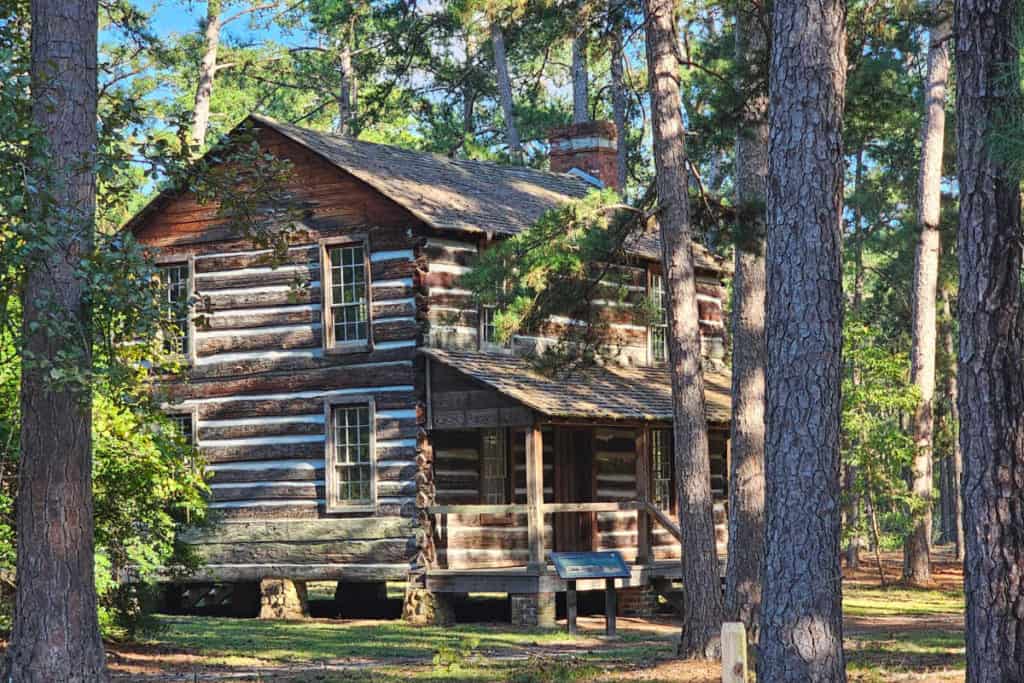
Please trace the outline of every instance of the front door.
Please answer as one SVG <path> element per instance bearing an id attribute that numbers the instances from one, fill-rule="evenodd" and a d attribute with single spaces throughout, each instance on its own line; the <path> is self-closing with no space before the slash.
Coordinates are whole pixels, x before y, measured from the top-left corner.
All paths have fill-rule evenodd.
<path id="1" fill-rule="evenodd" d="M 594 501 L 596 484 L 594 475 L 593 430 L 555 428 L 554 487 L 554 501 L 560 503 L 585 503 Z M 558 552 L 589 551 L 595 549 L 596 515 L 590 511 L 553 514 L 554 538 L 554 550 Z"/>

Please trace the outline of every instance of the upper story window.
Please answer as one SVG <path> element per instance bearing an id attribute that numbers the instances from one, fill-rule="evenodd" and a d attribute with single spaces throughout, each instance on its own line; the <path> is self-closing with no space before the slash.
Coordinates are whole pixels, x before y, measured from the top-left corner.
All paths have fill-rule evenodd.
<path id="1" fill-rule="evenodd" d="M 194 421 L 192 412 L 175 412 L 167 415 L 177 433 L 189 444 L 194 445 L 194 430 L 193 423 Z"/>
<path id="2" fill-rule="evenodd" d="M 162 341 L 165 352 L 188 356 L 190 352 L 189 325 L 189 299 L 190 293 L 189 268 L 188 264 L 173 264 L 160 267 L 160 277 L 163 288 L 164 301 L 167 305 L 167 323 L 164 327 Z"/>
<path id="3" fill-rule="evenodd" d="M 322 250 L 323 257 L 322 272 L 324 343 L 325 349 L 362 349 L 369 345 L 370 322 L 369 317 L 369 276 L 368 253 L 365 241 L 346 240 L 324 243 Z"/>
<path id="4" fill-rule="evenodd" d="M 347 403 L 328 405 L 328 423 L 330 431 L 327 441 L 326 471 L 327 505 L 329 510 L 372 509 L 375 497 L 374 474 L 374 403 L 369 402 Z"/>
<path id="5" fill-rule="evenodd" d="M 495 316 L 497 312 L 497 307 L 484 305 L 480 309 L 480 332 L 481 346 L 504 346 L 498 336 L 498 331 L 495 322 Z"/>
<path id="6" fill-rule="evenodd" d="M 648 297 L 653 307 L 653 316 L 649 323 L 648 334 L 649 355 L 652 362 L 657 363 L 665 363 L 668 359 L 668 330 L 664 279 L 661 273 L 650 273 L 648 285 Z"/>
<path id="7" fill-rule="evenodd" d="M 672 434 L 671 430 L 651 430 L 651 502 L 660 509 L 667 512 L 671 512 L 672 490 L 672 453 L 671 442 Z"/>

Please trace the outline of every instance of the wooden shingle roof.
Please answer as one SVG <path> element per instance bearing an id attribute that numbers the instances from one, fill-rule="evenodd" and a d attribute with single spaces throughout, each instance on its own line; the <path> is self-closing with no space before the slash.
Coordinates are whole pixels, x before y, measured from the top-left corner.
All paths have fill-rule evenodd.
<path id="1" fill-rule="evenodd" d="M 672 421 L 673 405 L 669 370 L 664 367 L 629 367 L 610 365 L 575 371 L 569 378 L 552 378 L 538 373 L 527 359 L 510 355 L 429 348 L 421 348 L 421 353 L 549 417 L 595 419 L 658 421 Z M 730 421 L 730 376 L 728 371 L 716 372 L 704 371 L 706 417 L 708 422 L 721 424 Z"/>
<path id="2" fill-rule="evenodd" d="M 453 159 L 440 155 L 373 143 L 303 128 L 255 114 L 249 116 L 254 123 L 271 129 L 314 152 L 372 187 L 434 228 L 500 235 L 516 234 L 532 226 L 543 213 L 564 203 L 584 196 L 593 188 L 576 175 L 555 173 L 482 161 Z M 660 240 L 656 232 L 646 232 L 632 238 L 626 248 L 629 253 L 651 260 L 661 260 Z M 694 243 L 695 266 L 714 271 L 723 270 L 723 263 L 700 244 Z"/>

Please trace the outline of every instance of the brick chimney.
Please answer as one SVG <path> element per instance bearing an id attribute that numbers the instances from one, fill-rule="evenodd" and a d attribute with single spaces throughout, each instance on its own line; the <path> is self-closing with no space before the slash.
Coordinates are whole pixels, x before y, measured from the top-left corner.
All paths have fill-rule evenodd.
<path id="1" fill-rule="evenodd" d="M 614 123 L 607 121 L 588 121 L 554 129 L 549 132 L 550 156 L 550 168 L 553 172 L 566 173 L 575 168 L 601 181 L 605 186 L 619 190 L 617 179 L 616 130 Z"/>

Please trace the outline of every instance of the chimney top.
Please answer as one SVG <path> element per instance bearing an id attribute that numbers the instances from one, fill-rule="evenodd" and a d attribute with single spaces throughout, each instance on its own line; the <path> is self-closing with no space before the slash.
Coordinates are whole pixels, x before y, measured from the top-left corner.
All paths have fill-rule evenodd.
<path id="1" fill-rule="evenodd" d="M 617 138 L 615 125 L 609 121 L 589 121 L 552 129 L 549 133 L 550 155 L 550 167 L 553 172 L 567 173 L 575 169 L 600 180 L 604 186 L 619 190 L 617 178 Z"/>

